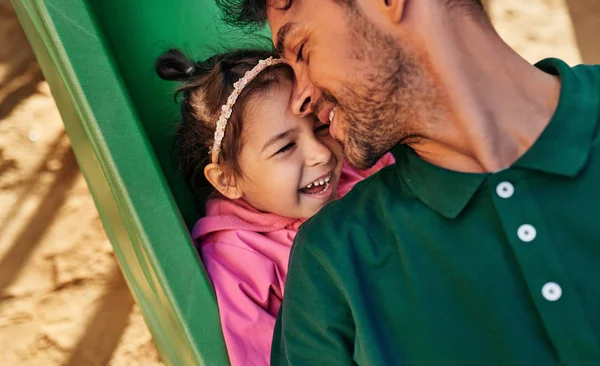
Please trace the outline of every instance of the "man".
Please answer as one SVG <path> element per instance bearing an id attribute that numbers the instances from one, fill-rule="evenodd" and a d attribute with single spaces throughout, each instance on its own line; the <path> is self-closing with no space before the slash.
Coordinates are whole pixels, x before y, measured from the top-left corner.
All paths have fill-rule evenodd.
<path id="1" fill-rule="evenodd" d="M 347 160 L 356 167 L 367 168 L 390 149 L 398 162 L 360 184 L 342 200 L 329 205 L 302 227 L 295 239 L 282 307 L 276 327 L 272 353 L 273 365 L 553 365 L 600 365 L 600 152 L 598 130 L 600 115 L 600 67 L 590 66 L 571 68 L 557 59 L 547 59 L 532 67 L 498 37 L 478 0 L 224 0 L 227 19 L 239 24 L 259 24 L 268 18 L 275 46 L 296 72 L 297 84 L 291 107 L 298 116 L 313 113 L 330 125 L 331 134 L 343 143 Z"/>

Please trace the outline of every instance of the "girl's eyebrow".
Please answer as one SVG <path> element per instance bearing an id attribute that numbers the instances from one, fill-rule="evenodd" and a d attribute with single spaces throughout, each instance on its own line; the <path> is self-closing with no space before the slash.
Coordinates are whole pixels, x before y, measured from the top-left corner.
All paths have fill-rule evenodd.
<path id="1" fill-rule="evenodd" d="M 261 153 L 265 151 L 268 147 L 272 145 L 278 141 L 287 137 L 292 134 L 297 132 L 297 128 L 292 128 L 288 130 L 278 134 L 272 137 L 266 142 L 261 151 Z"/>

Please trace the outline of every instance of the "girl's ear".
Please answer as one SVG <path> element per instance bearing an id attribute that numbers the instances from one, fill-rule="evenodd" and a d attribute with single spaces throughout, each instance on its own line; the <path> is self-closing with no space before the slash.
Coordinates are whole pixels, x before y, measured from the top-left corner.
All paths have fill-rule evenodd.
<path id="1" fill-rule="evenodd" d="M 211 163 L 205 167 L 204 172 L 206 178 L 216 190 L 218 190 L 221 194 L 230 199 L 239 199 L 243 196 L 243 192 L 235 180 L 225 175 L 225 174 L 218 164 Z"/>

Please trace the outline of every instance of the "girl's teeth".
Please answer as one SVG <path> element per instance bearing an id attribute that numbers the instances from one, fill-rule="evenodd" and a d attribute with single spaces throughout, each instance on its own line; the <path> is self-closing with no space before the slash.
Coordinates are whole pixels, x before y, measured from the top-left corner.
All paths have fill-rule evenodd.
<path id="1" fill-rule="evenodd" d="M 329 183 L 327 183 L 324 187 L 322 191 L 318 192 L 321 193 L 322 193 L 328 189 L 329 185 Z"/>
<path id="2" fill-rule="evenodd" d="M 330 179 L 331 176 L 329 174 L 329 176 L 309 184 L 304 188 L 306 188 L 308 189 L 314 186 L 319 186 L 324 185 L 327 183 L 329 183 Z"/>

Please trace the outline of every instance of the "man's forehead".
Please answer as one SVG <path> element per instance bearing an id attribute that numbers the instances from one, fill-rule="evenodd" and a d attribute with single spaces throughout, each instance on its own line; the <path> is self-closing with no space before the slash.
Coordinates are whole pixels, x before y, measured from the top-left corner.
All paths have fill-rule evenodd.
<path id="1" fill-rule="evenodd" d="M 267 7 L 285 11 L 289 9 L 295 2 L 300 1 L 298 0 L 267 0 Z"/>
<path id="2" fill-rule="evenodd" d="M 295 13 L 299 5 L 303 1 L 299 0 L 267 0 L 267 14 L 268 20 L 271 25 L 271 29 L 274 30 L 274 26 L 278 28 L 284 24 L 283 21 L 287 22 L 288 18 Z M 273 25 L 274 22 L 277 25 Z"/>
<path id="3" fill-rule="evenodd" d="M 267 0 L 267 16 L 271 30 L 271 38 L 276 49 L 281 56 L 282 50 L 286 35 L 289 31 L 290 25 L 286 21 L 288 9 L 282 8 L 282 5 L 286 5 L 290 0 Z"/>
<path id="4" fill-rule="evenodd" d="M 297 4 L 300 0 L 268 0 L 267 14 L 272 35 L 272 39 L 275 46 L 279 53 L 282 54 L 284 44 L 288 34 L 292 33 L 297 23 L 291 21 L 293 11 L 292 6 Z"/>

